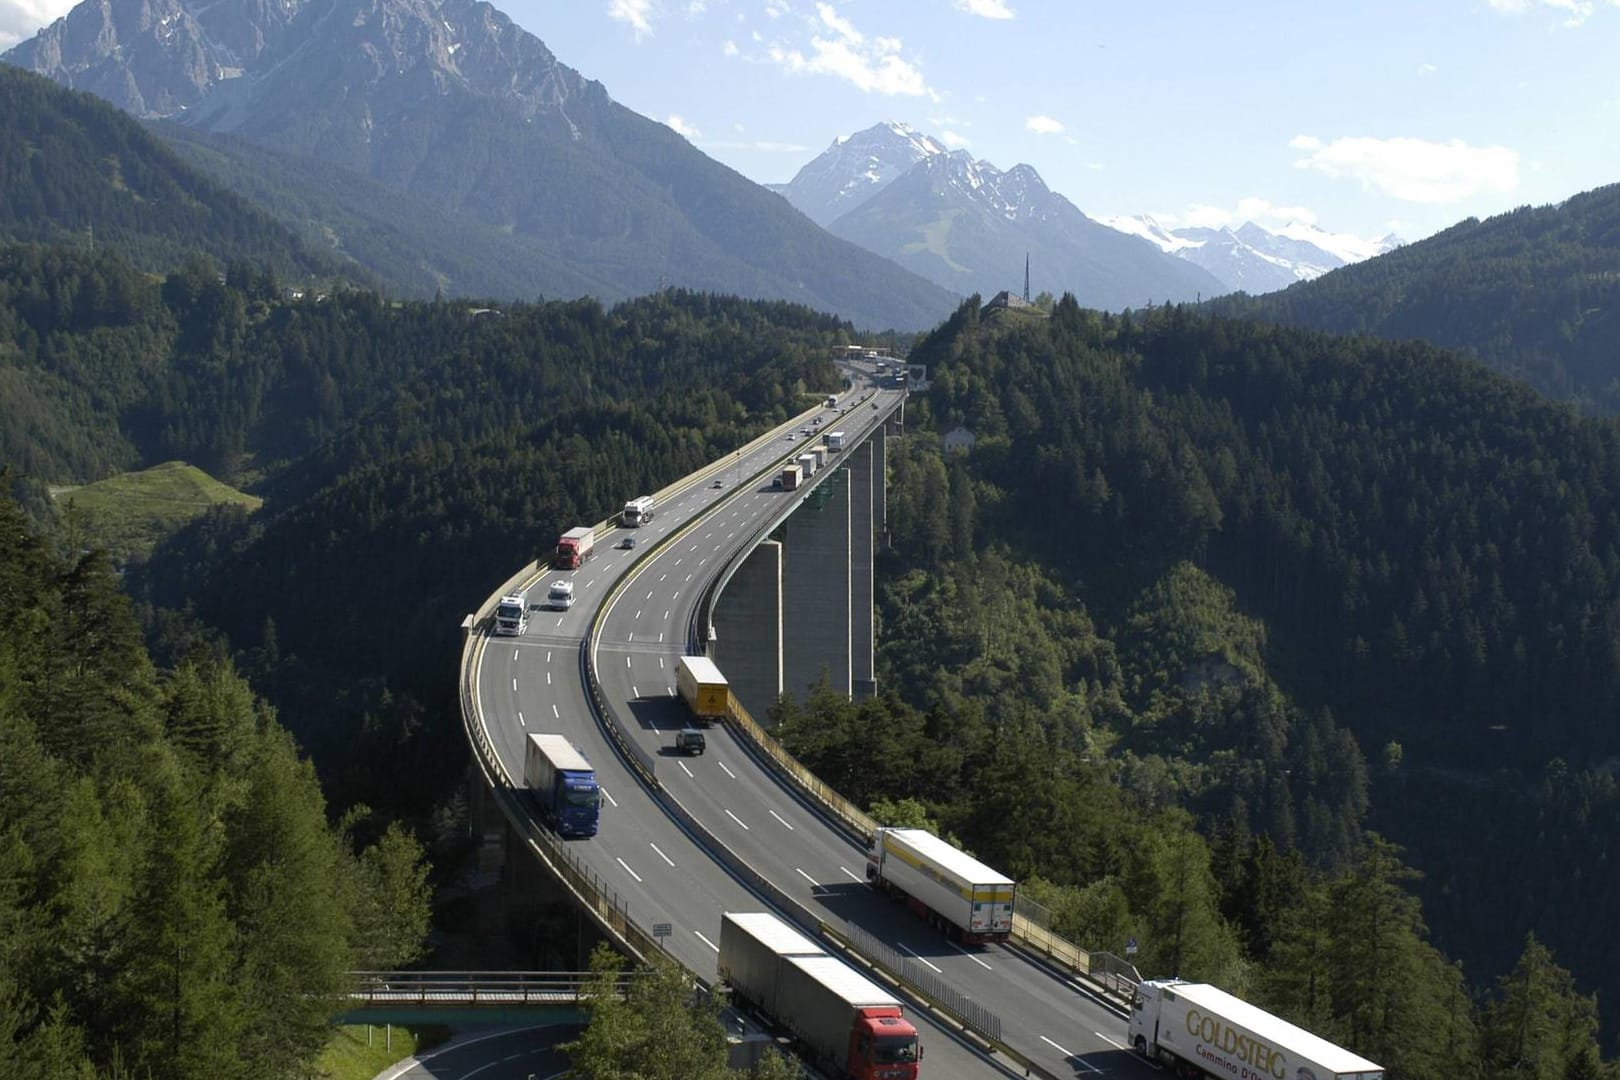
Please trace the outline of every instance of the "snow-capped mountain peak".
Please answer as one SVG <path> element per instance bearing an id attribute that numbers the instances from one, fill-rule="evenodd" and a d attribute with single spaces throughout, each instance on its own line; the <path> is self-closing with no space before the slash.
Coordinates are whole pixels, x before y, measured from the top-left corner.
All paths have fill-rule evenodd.
<path id="1" fill-rule="evenodd" d="M 1349 263 L 1361 261 L 1401 245 L 1392 235 L 1373 242 L 1349 234 L 1329 232 L 1311 224 L 1295 221 L 1273 231 L 1251 221 L 1235 229 L 1227 227 L 1171 227 L 1149 216 L 1105 218 L 1103 223 L 1121 232 L 1147 239 L 1168 253 L 1203 266 L 1231 289 L 1259 293 L 1275 291 L 1301 280 L 1309 280 Z"/>
<path id="2" fill-rule="evenodd" d="M 919 161 L 952 153 L 942 143 L 898 121 L 886 121 L 861 131 L 837 137 L 827 150 L 804 167 L 787 185 L 770 185 L 818 224 L 825 225 L 870 198 Z"/>

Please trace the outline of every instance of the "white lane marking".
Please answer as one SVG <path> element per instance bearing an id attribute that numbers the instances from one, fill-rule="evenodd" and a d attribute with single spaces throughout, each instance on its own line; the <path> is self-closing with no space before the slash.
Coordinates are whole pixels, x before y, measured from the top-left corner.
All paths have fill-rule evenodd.
<path id="1" fill-rule="evenodd" d="M 548 649 L 547 658 L 546 657 L 547 663 L 550 663 L 552 659 L 552 650 Z"/>
<path id="2" fill-rule="evenodd" d="M 650 590 L 646 597 L 649 601 L 654 595 L 654 591 Z"/>
<path id="3" fill-rule="evenodd" d="M 745 823 L 728 809 L 723 812 L 725 812 L 727 816 L 731 817 L 734 821 L 745 829 L 750 831 L 749 826 Z"/>
<path id="4" fill-rule="evenodd" d="M 650 848 L 672 868 L 675 866 L 674 862 L 654 843 L 649 842 Z"/>
<path id="5" fill-rule="evenodd" d="M 641 611 L 639 608 L 634 615 L 635 620 L 639 620 L 641 616 Z"/>
<path id="6" fill-rule="evenodd" d="M 1100 1032 L 1094 1032 L 1094 1035 L 1119 1049 L 1123 1050 L 1128 1049 L 1125 1045 L 1106 1035 Z"/>
<path id="7" fill-rule="evenodd" d="M 660 575 L 659 581 L 660 583 L 664 581 L 667 577 L 667 573 Z"/>
<path id="8" fill-rule="evenodd" d="M 515 665 L 517 657 L 517 651 L 513 650 L 511 654 L 511 663 Z"/>
<path id="9" fill-rule="evenodd" d="M 561 627 L 563 623 L 563 617 L 559 616 L 556 626 Z"/>
<path id="10" fill-rule="evenodd" d="M 616 857 L 616 861 L 640 884 L 643 879 L 621 858 Z"/>
<path id="11" fill-rule="evenodd" d="M 523 716 L 521 711 L 517 714 L 520 722 L 520 726 L 526 727 L 526 723 Z"/>
<path id="12" fill-rule="evenodd" d="M 694 775 L 684 762 L 678 762 L 680 767 L 689 777 L 695 779 Z"/>
<path id="13" fill-rule="evenodd" d="M 704 557 L 706 558 L 701 559 L 699 565 L 701 566 L 706 564 L 708 558 Z"/>
<path id="14" fill-rule="evenodd" d="M 593 586 L 595 582 L 595 579 L 590 579 L 586 584 L 585 588 L 589 588 Z"/>
<path id="15" fill-rule="evenodd" d="M 671 612 L 667 609 L 664 615 L 664 621 L 668 621 Z"/>
<path id="16" fill-rule="evenodd" d="M 634 637 L 634 632 L 629 632 L 627 640 L 633 643 Z"/>
<path id="17" fill-rule="evenodd" d="M 547 678 L 547 686 L 552 685 L 552 673 L 548 670 L 546 674 Z"/>
<path id="18" fill-rule="evenodd" d="M 676 693 L 676 690 L 673 686 L 668 688 L 668 692 L 669 696 L 674 697 Z"/>
<path id="19" fill-rule="evenodd" d="M 1066 1057 L 1072 1057 L 1072 1053 L 1062 1046 L 1044 1035 L 1039 1035 L 1040 1039 L 1055 1048 Z"/>
<path id="20" fill-rule="evenodd" d="M 716 763 L 727 775 L 733 779 L 736 779 L 736 775 L 722 762 L 718 761 Z M 674 689 L 671 687 L 671 694 L 674 695 Z"/>
<path id="21" fill-rule="evenodd" d="M 659 658 L 659 662 L 661 670 L 665 668 L 664 658 L 661 655 Z"/>
<path id="22" fill-rule="evenodd" d="M 518 688 L 517 679 L 513 677 L 512 683 L 513 691 L 516 692 Z"/>
<path id="23" fill-rule="evenodd" d="M 780 823 L 791 831 L 796 831 L 794 827 L 773 810 L 768 810 L 771 816 L 776 819 Z"/>
<path id="24" fill-rule="evenodd" d="M 943 974 L 942 970 L 931 962 L 907 946 L 902 943 L 897 943 L 898 947 L 903 951 L 927 966 L 937 973 Z"/>
<path id="25" fill-rule="evenodd" d="M 675 562 L 674 566 L 679 566 L 682 560 L 682 559 L 678 558 Z"/>
<path id="26" fill-rule="evenodd" d="M 664 640 L 664 632 L 660 632 L 659 641 L 661 644 Z"/>
<path id="27" fill-rule="evenodd" d="M 635 685 L 632 685 L 632 694 L 633 698 L 639 698 L 640 696 L 639 691 Z"/>
<path id="28" fill-rule="evenodd" d="M 631 658 L 627 654 L 626 659 L 626 664 L 628 670 L 631 666 Z"/>
<path id="29" fill-rule="evenodd" d="M 560 719 L 560 713 L 557 706 L 554 702 L 553 707 L 554 717 Z"/>
<path id="30" fill-rule="evenodd" d="M 978 964 L 986 970 L 992 970 L 990 965 L 975 955 L 953 942 L 947 941 L 947 944 Z"/>
<path id="31" fill-rule="evenodd" d="M 859 882 L 864 880 L 845 867 L 841 866 L 838 869 L 852 880 Z"/>
<path id="32" fill-rule="evenodd" d="M 795 871 L 806 880 L 815 888 L 819 889 L 821 887 L 820 883 L 816 881 L 802 869 L 795 867 Z"/>
<path id="33" fill-rule="evenodd" d="M 672 597 L 672 602 L 678 599 L 680 594 L 677 590 Z"/>
<path id="34" fill-rule="evenodd" d="M 599 788 L 600 792 L 608 801 L 611 805 L 617 808 L 619 804 L 613 798 L 605 788 Z"/>
<path id="35" fill-rule="evenodd" d="M 689 582 L 691 581 L 693 576 L 692 574 L 688 574 L 685 579 L 688 583 Z"/>
<path id="36" fill-rule="evenodd" d="M 716 945 L 700 932 L 694 930 L 694 934 L 714 951 L 718 953 L 719 951 L 718 946 Z"/>

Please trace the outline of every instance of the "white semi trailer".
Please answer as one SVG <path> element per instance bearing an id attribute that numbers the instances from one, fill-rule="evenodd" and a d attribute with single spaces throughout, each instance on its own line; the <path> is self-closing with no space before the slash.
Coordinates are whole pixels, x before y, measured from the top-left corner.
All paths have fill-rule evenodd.
<path id="1" fill-rule="evenodd" d="M 1130 1043 L 1140 1055 L 1169 1064 L 1180 1076 L 1273 1080 L 1383 1080 L 1384 1068 L 1211 985 L 1172 980 L 1147 980 L 1138 985 L 1129 1022 Z"/>
<path id="2" fill-rule="evenodd" d="M 916 912 L 966 942 L 977 944 L 1006 940 L 1011 936 L 1017 883 L 925 830 L 910 828 L 878 828 L 868 853 L 866 875 L 874 887 L 902 896 Z"/>

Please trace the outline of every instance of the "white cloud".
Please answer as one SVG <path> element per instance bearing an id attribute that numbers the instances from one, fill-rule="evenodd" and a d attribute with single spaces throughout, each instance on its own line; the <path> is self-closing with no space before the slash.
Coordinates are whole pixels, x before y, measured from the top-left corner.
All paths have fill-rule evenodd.
<path id="1" fill-rule="evenodd" d="M 728 39 L 723 43 L 722 50 L 723 54 L 728 57 L 737 57 L 741 51 L 734 41 Z"/>
<path id="2" fill-rule="evenodd" d="M 666 121 L 667 125 L 678 134 L 691 141 L 701 138 L 701 132 L 677 114 L 670 114 Z"/>
<path id="3" fill-rule="evenodd" d="M 956 131 L 947 129 L 941 132 L 940 139 L 950 149 L 960 149 L 970 145 L 970 140 Z"/>
<path id="4" fill-rule="evenodd" d="M 1289 146 L 1306 154 L 1295 162 L 1295 167 L 1315 171 L 1336 179 L 1346 178 L 1360 181 L 1364 189 L 1375 190 L 1402 201 L 1437 204 L 1455 203 L 1481 192 L 1507 193 L 1518 187 L 1519 152 L 1501 146 L 1473 147 L 1456 138 L 1443 143 L 1410 138 L 1345 137 L 1326 144 L 1312 136 L 1300 135 L 1291 140 Z"/>
<path id="5" fill-rule="evenodd" d="M 1521 15 L 1533 10 L 1547 8 L 1563 13 L 1565 27 L 1579 27 L 1592 15 L 1598 4 L 1593 0 L 1488 0 L 1489 7 L 1499 12 L 1514 15 Z M 1620 7 L 1620 0 L 1608 0 L 1610 6 Z"/>
<path id="6" fill-rule="evenodd" d="M 610 18 L 624 23 L 632 28 L 637 39 L 653 34 L 651 20 L 658 12 L 656 0 L 610 0 L 607 11 Z"/>
<path id="7" fill-rule="evenodd" d="M 787 0 L 767 0 L 765 7 L 765 12 L 768 17 L 775 19 L 787 14 L 790 10 L 790 6 Z"/>
<path id="8" fill-rule="evenodd" d="M 1169 215 L 1162 219 L 1167 223 L 1174 222 L 1172 227 L 1181 226 L 1218 229 L 1230 225 L 1235 219 L 1235 214 L 1231 211 L 1207 204 L 1189 204 L 1187 211 L 1181 215 Z"/>
<path id="9" fill-rule="evenodd" d="M 1036 115 L 1026 118 L 1025 126 L 1029 131 L 1039 134 L 1056 134 L 1064 131 L 1064 125 L 1055 119 L 1045 115 Z"/>
<path id="10" fill-rule="evenodd" d="M 863 42 L 863 36 L 849 21 L 838 14 L 836 10 L 829 3 L 819 3 L 816 5 L 819 18 L 825 27 L 831 30 L 844 41 L 857 46 Z"/>
<path id="11" fill-rule="evenodd" d="M 920 69 L 902 55 L 903 46 L 900 38 L 881 36 L 868 38 L 829 4 L 817 3 L 818 28 L 831 32 L 831 37 L 812 31 L 808 53 L 803 49 L 775 42 L 766 49 L 770 60 L 792 73 L 829 75 L 849 82 L 860 90 L 890 96 L 926 96 L 937 101 L 940 97 L 927 83 Z"/>
<path id="12" fill-rule="evenodd" d="M 1009 8 L 1004 0 L 955 0 L 956 8 L 969 14 L 985 18 L 1004 20 L 1014 18 L 1015 14 L 1013 10 Z"/>
<path id="13" fill-rule="evenodd" d="M 1419 74 L 1425 76 L 1435 74 L 1438 70 L 1437 65 L 1430 63 L 1424 63 L 1419 65 Z"/>
<path id="14" fill-rule="evenodd" d="M 33 36 L 38 30 L 66 14 L 75 4 L 76 0 L 0 0 L 0 50 L 8 49 L 14 45 Z"/>
<path id="15" fill-rule="evenodd" d="M 1306 224 L 1315 224 L 1318 219 L 1316 213 L 1308 208 L 1296 205 L 1292 206 L 1275 204 L 1263 198 L 1252 196 L 1238 200 L 1236 216 L 1248 221 L 1254 221 L 1258 223 L 1273 221 L 1282 223 L 1299 222 Z"/>

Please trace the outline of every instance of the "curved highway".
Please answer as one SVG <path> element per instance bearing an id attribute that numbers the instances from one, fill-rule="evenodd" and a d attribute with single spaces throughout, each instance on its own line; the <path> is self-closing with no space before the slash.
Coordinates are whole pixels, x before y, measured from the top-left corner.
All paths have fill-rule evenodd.
<path id="1" fill-rule="evenodd" d="M 673 736 L 688 716 L 674 689 L 674 659 L 685 652 L 702 593 L 730 560 L 742 552 L 793 496 L 770 486 L 767 467 L 800 446 L 786 437 L 811 421 L 807 417 L 784 426 L 754 451 L 738 453 L 717 482 L 699 479 L 659 505 L 652 524 L 600 539 L 595 557 L 574 573 L 577 600 L 570 612 L 535 612 L 524 637 L 487 639 L 476 659 L 479 714 L 509 776 L 521 779 L 524 738 L 533 731 L 567 734 L 590 758 L 605 792 L 599 836 L 572 846 L 628 903 L 638 926 L 668 921 L 673 935 L 664 942 L 674 956 L 699 974 L 713 974 L 721 911 L 764 907 L 669 816 L 620 759 L 587 705 L 581 644 L 592 617 L 621 576 L 631 575 L 604 611 L 588 659 L 627 736 L 657 761 L 657 776 L 670 797 L 777 889 L 835 928 L 851 923 L 923 965 L 1001 1018 L 1002 1040 L 1058 1076 L 1126 1071 L 1146 1076 L 1148 1066 L 1124 1049 L 1124 1022 L 1063 978 L 1012 948 L 961 948 L 864 884 L 865 851 L 756 762 L 727 726 L 709 728 L 707 753 L 693 758 L 673 756 Z M 903 391 L 858 389 L 839 396 L 848 413 L 824 409 L 811 414 L 846 431 L 852 446 L 885 417 Z M 995 1067 L 925 1028 L 928 1076 L 980 1075 Z M 625 534 L 637 537 L 634 551 L 616 546 Z M 742 485 L 739 481 L 763 472 L 764 479 Z M 537 579 L 542 587 L 561 571 Z"/>

